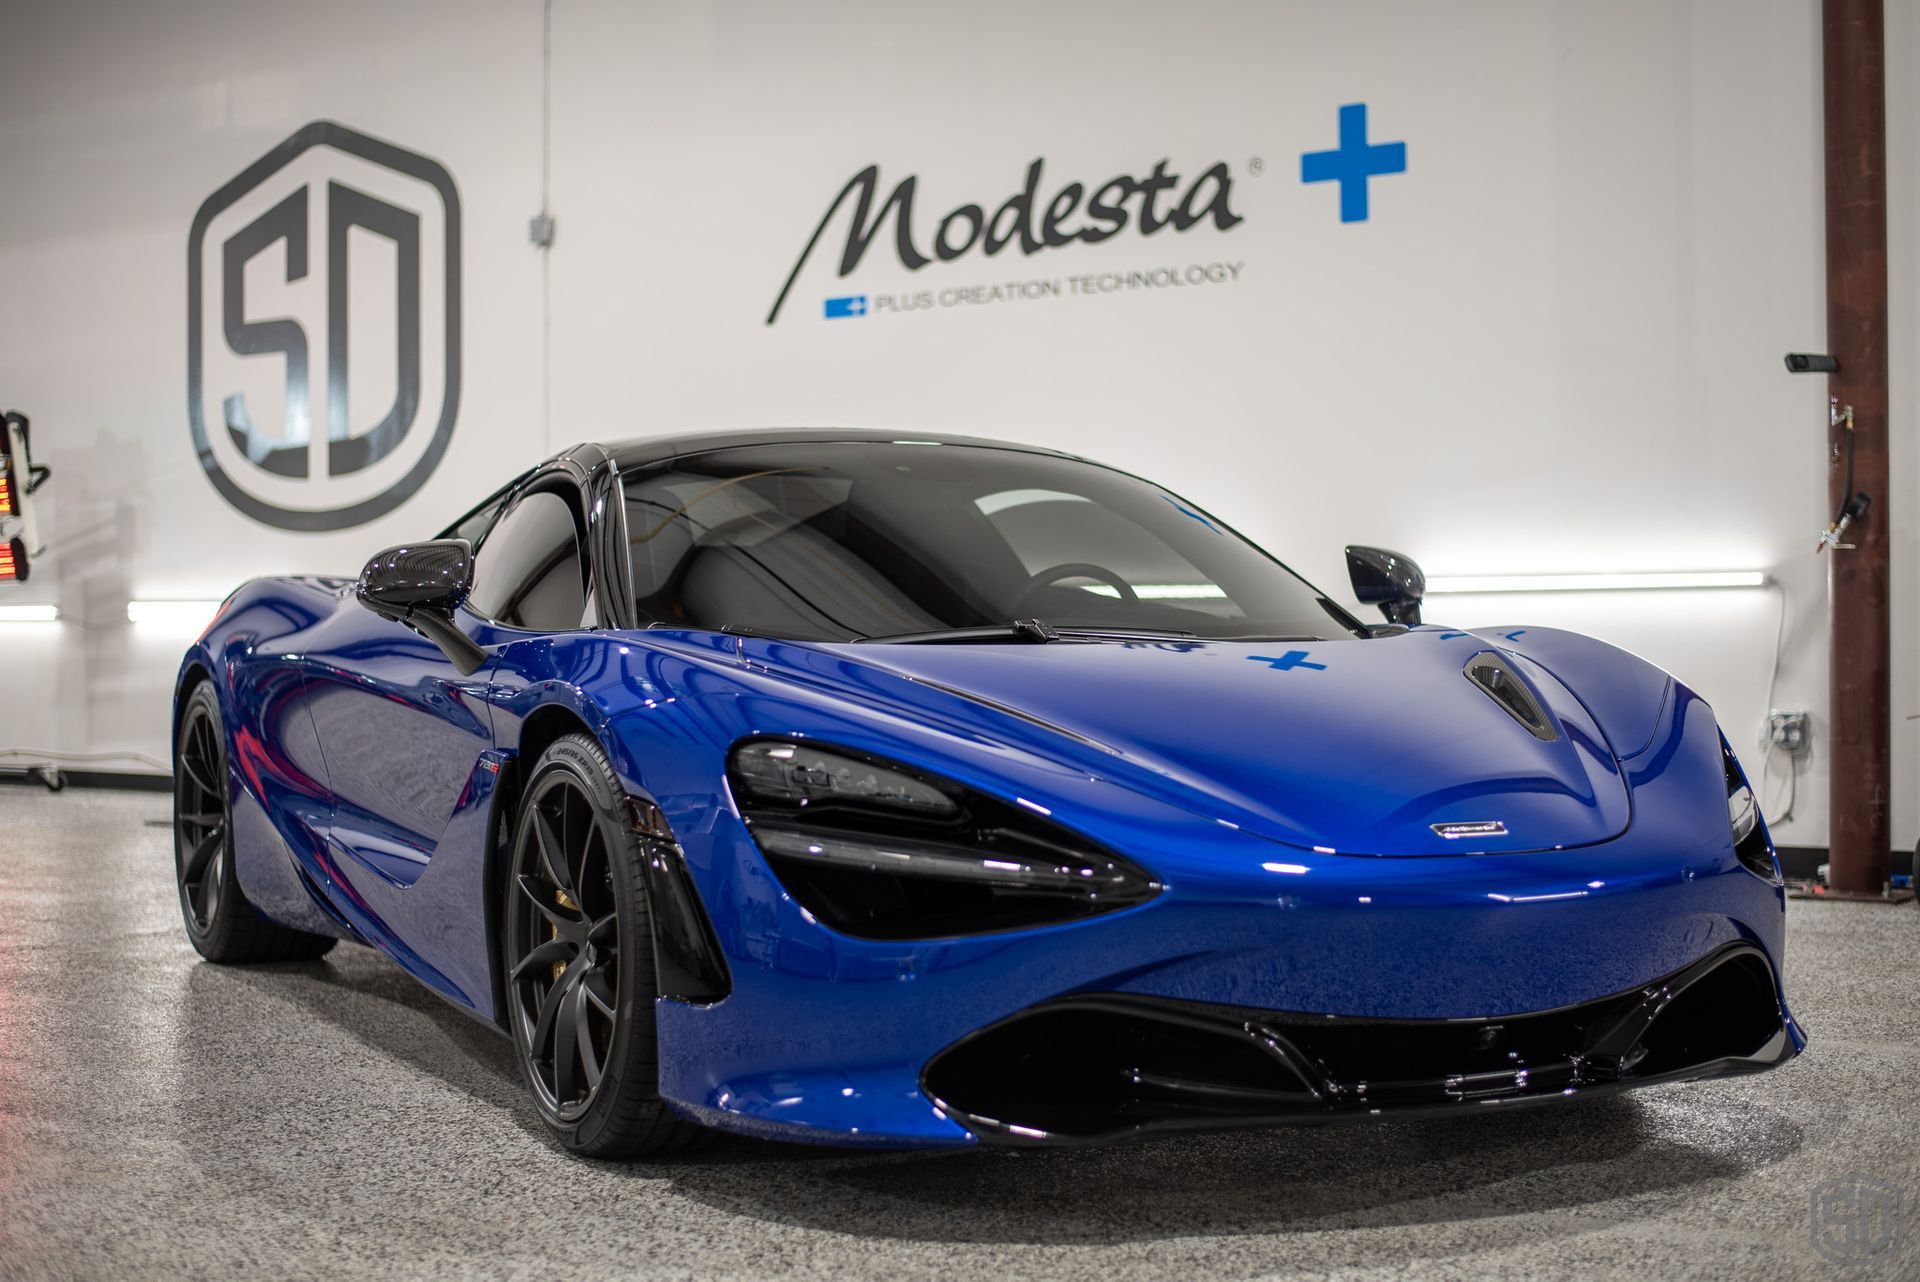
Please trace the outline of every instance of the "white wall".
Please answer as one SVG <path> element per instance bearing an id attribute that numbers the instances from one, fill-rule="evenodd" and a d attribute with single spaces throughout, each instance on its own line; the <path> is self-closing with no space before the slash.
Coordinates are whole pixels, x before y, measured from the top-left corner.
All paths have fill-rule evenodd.
<path id="1" fill-rule="evenodd" d="M 504 473 L 570 441 L 714 425 L 843 423 L 1012 437 L 1075 450 L 1154 476 L 1224 515 L 1342 597 L 1344 542 L 1400 546 L 1435 574 L 1615 569 L 1761 568 L 1786 587 L 1788 646 L 1773 703 L 1814 710 L 1817 741 L 1784 842 L 1824 842 L 1825 570 L 1810 549 L 1824 518 L 1823 381 L 1785 375 L 1780 353 L 1821 348 L 1823 328 L 1818 6 L 1813 0 L 1584 3 L 984 4 L 554 4 L 551 199 L 559 236 L 544 265 L 524 226 L 540 203 L 540 5 L 284 8 L 199 4 L 5 9 L 5 46 L 32 50 L 0 116 L 0 289 L 34 304 L 0 315 L 0 398 L 32 412 L 58 479 L 48 492 L 56 547 L 28 595 L 60 600 L 67 622 L 0 633 L 37 695 L 0 741 L 162 755 L 166 681 L 183 640 L 144 636 L 121 621 L 127 595 L 218 595 L 241 574 L 352 567 L 377 545 L 433 529 Z M 466 209 L 468 377 L 452 453 L 417 499 L 372 526 L 322 537 L 265 530 L 223 504 L 198 472 L 184 422 L 184 241 L 199 201 L 282 137 L 328 117 L 437 157 L 454 174 Z M 1228 165 L 1237 226 L 981 256 L 905 271 L 885 235 L 850 278 L 834 275 L 847 217 L 830 225 L 773 326 L 767 308 L 830 202 L 857 170 L 878 163 L 884 192 L 917 174 L 915 238 L 927 250 L 939 214 L 968 199 L 994 209 L 1040 156 L 1042 202 L 1067 182 Z M 1649 655 L 1703 691 L 1744 749 L 1759 733 L 1781 596 L 1769 591 L 1436 600 L 1431 618 L 1577 626 Z M 1215 262 L 1240 265 L 1231 284 L 822 320 L 821 300 Z M 1373 140 L 1407 142 L 1408 172 L 1374 180 L 1369 221 L 1341 224 L 1332 187 L 1299 182 L 1300 154 L 1334 145 L 1338 107 L 1365 101 Z M 1896 231 L 1896 423 L 1914 422 L 1911 235 Z M 1909 0 L 1893 14 L 1895 155 L 1915 124 L 1906 74 L 1920 52 Z M 1899 526 L 1902 635 L 1913 637 L 1915 538 Z M 1899 711 L 1919 711 L 1911 644 L 1895 654 Z M 1911 221 L 1913 174 L 1904 157 L 1894 173 L 1897 229 Z M 1900 722 L 1896 777 L 1920 776 L 1913 724 Z M 1905 449 L 1894 511 L 1913 510 L 1915 461 Z M 1896 797 L 1895 838 L 1911 843 L 1920 814 Z M 551 313 L 551 369 L 542 360 L 542 306 Z"/>
<path id="2" fill-rule="evenodd" d="M 238 579 L 267 572 L 353 570 L 375 549 L 432 528 L 472 503 L 474 488 L 541 454 L 540 261 L 525 244 L 525 221 L 540 195 L 541 16 L 537 4 L 495 9 L 480 23 L 465 4 L 269 6 L 240 2 L 133 5 L 83 0 L 51 6 L 7 2 L 0 10 L 4 89 L 0 118 L 0 401 L 32 415 L 37 458 L 56 469 L 39 512 L 50 552 L 25 586 L 5 589 L 4 601 L 57 601 L 63 617 L 58 625 L 0 626 L 0 648 L 14 695 L 0 711 L 0 745 L 124 755 L 107 769 L 166 759 L 171 681 L 192 630 L 127 623 L 129 598 L 220 598 Z M 260 526 L 226 505 L 204 478 L 188 432 L 186 410 L 186 243 L 196 209 L 225 182 L 310 120 L 337 119 L 439 158 L 454 174 L 465 206 L 465 390 L 449 458 L 409 506 L 371 525 L 328 535 L 294 535 Z"/>

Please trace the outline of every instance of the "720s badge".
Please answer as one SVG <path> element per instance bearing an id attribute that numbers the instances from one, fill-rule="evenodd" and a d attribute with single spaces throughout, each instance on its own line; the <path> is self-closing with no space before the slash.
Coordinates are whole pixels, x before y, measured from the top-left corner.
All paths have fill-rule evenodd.
<path id="1" fill-rule="evenodd" d="M 1503 836 L 1508 835 L 1508 829 L 1503 822 L 1495 820 L 1439 823 L 1430 825 L 1433 832 L 1445 839 L 1452 840 L 1469 837 Z"/>

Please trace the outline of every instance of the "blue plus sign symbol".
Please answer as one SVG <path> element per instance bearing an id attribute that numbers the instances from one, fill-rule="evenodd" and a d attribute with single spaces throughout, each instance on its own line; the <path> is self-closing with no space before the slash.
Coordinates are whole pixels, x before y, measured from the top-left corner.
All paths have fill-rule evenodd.
<path id="1" fill-rule="evenodd" d="M 1309 652 L 1302 650 L 1291 650 L 1278 657 L 1262 656 L 1248 656 L 1250 660 L 1266 663 L 1271 669 L 1285 671 L 1301 668 L 1313 670 L 1326 670 L 1327 665 L 1309 661 Z"/>
<path id="2" fill-rule="evenodd" d="M 1367 106 L 1363 103 L 1342 106 L 1339 110 L 1339 146 L 1336 150 L 1303 154 L 1301 167 L 1302 181 L 1306 183 L 1337 181 L 1341 186 L 1341 222 L 1366 221 L 1369 215 L 1368 181 L 1370 177 L 1405 172 L 1407 145 L 1403 142 L 1372 144 L 1367 143 Z"/>

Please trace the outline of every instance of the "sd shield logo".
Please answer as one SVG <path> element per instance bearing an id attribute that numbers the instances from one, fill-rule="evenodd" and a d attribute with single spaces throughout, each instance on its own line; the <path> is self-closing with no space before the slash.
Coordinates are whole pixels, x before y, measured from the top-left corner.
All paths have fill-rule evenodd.
<path id="1" fill-rule="evenodd" d="M 460 207 L 454 182 L 440 163 L 327 121 L 302 128 L 211 196 L 194 217 L 188 252 L 188 411 L 194 446 L 212 484 L 236 509 L 263 523 L 290 530 L 323 531 L 357 526 L 391 511 L 419 490 L 445 453 L 458 410 L 460 371 Z"/>

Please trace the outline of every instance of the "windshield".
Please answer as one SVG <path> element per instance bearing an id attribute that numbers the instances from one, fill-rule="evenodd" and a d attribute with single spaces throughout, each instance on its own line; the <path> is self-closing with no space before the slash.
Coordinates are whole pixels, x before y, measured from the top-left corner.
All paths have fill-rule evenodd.
<path id="1" fill-rule="evenodd" d="M 1061 631 L 1162 631 L 1208 638 L 1353 637 L 1353 623 L 1296 575 L 1206 515 L 1154 485 L 1095 464 L 1008 449 L 948 444 L 795 443 L 723 449 L 623 473 L 632 571 L 640 622 L 744 631 L 796 639 L 847 641 L 1037 621 Z"/>

